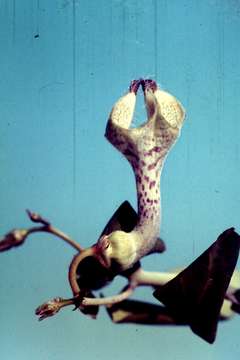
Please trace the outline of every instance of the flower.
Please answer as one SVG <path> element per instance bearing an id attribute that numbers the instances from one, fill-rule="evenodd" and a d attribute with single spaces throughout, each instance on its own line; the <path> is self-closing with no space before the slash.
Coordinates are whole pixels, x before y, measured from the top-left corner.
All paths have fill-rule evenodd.
<path id="1" fill-rule="evenodd" d="M 62 306 L 62 301 L 63 299 L 59 297 L 58 297 L 41 305 L 35 310 L 35 314 L 39 316 L 39 321 L 43 320 L 48 317 L 54 316 L 60 309 Z"/>

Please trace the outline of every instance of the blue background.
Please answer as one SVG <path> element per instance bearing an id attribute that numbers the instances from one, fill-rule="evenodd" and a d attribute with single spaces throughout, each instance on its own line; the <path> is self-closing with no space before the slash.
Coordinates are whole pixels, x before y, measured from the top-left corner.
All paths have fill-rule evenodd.
<path id="1" fill-rule="evenodd" d="M 151 77 L 157 80 L 161 87 L 175 95 L 186 108 L 187 116 L 181 137 L 166 161 L 162 179 L 163 220 L 161 234 L 167 244 L 168 250 L 165 254 L 147 258 L 143 262 L 145 269 L 162 271 L 189 263 L 216 239 L 217 235 L 228 227 L 233 226 L 240 230 L 239 160 L 240 114 L 240 53 L 239 48 L 240 0 L 174 0 L 170 1 L 124 0 L 75 1 L 59 0 L 0 0 L 0 67 L 1 170 L 0 185 L 0 230 L 2 235 L 14 227 L 28 227 L 30 223 L 24 212 L 26 208 L 39 212 L 86 247 L 94 243 L 114 210 L 127 198 L 136 207 L 134 178 L 128 163 L 108 144 L 103 135 L 110 110 L 115 101 L 126 91 L 131 80 L 140 77 Z M 113 325 L 103 308 L 96 322 L 66 308 L 55 317 L 38 323 L 33 310 L 41 303 L 56 296 L 69 297 L 71 293 L 67 279 L 68 265 L 74 253 L 72 249 L 57 239 L 47 234 L 38 234 L 28 239 L 23 247 L 0 254 L 0 328 L 1 358 L 5 360 L 54 359 L 149 359 L 162 358 L 166 360 L 183 359 L 237 359 L 240 353 L 239 336 L 240 319 L 236 317 L 231 321 L 220 325 L 216 343 L 211 346 L 192 334 L 188 328 L 146 327 L 131 325 Z M 135 115 L 135 125 L 146 118 L 141 93 Z M 136 292 L 136 297 L 151 301 L 151 291 L 141 289 Z M 105 294 L 115 293 L 124 285 L 120 279 L 116 285 L 106 290 Z"/>

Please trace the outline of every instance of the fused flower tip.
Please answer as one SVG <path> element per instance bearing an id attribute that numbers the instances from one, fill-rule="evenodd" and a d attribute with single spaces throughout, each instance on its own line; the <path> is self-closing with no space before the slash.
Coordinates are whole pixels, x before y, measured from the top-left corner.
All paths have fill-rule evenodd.
<path id="1" fill-rule="evenodd" d="M 137 94 L 138 89 L 142 81 L 142 79 L 138 79 L 140 80 L 133 80 L 130 85 L 129 90 L 131 92 L 135 92 L 133 93 Z"/>
<path id="2" fill-rule="evenodd" d="M 41 305 L 35 310 L 35 313 L 38 317 L 39 315 L 39 321 L 41 321 L 49 317 L 53 316 L 59 311 L 62 306 L 62 301 L 63 299 L 59 297 L 58 297 Z"/>
<path id="3" fill-rule="evenodd" d="M 15 229 L 5 235 L 5 236 L 0 242 L 0 251 L 5 251 L 10 249 L 10 248 L 18 246 L 22 244 L 26 238 L 28 234 L 28 230 L 24 229 Z"/>
<path id="4" fill-rule="evenodd" d="M 143 91 L 148 90 L 146 89 L 151 89 L 154 93 L 157 89 L 157 84 L 154 80 L 150 79 L 144 79 L 146 80 L 142 80 L 141 83 Z"/>
<path id="5" fill-rule="evenodd" d="M 147 90 L 152 90 L 154 93 L 157 89 L 157 84 L 154 80 L 150 79 L 144 79 L 140 78 L 139 80 L 133 80 L 130 85 L 129 90 L 130 92 L 134 92 L 136 95 L 140 85 L 142 86 L 143 91 Z"/>

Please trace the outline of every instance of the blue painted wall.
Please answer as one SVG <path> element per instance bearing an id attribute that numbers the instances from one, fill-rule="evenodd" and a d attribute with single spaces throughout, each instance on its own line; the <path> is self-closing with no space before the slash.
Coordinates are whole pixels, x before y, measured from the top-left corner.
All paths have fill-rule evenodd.
<path id="1" fill-rule="evenodd" d="M 148 257 L 143 263 L 147 269 L 164 270 L 187 264 L 211 243 L 221 231 L 230 226 L 240 230 L 239 212 L 240 208 L 239 175 L 240 102 L 239 43 L 240 19 L 240 0 L 185 0 L 181 1 L 113 0 L 86 1 L 80 0 L 0 0 L 0 67 L 0 127 L 1 131 L 0 230 L 2 235 L 13 227 L 29 226 L 24 210 L 29 208 L 42 214 L 86 247 L 94 242 L 114 210 L 123 200 L 128 199 L 136 205 L 134 179 L 129 165 L 107 142 L 103 136 L 108 115 L 114 102 L 127 90 L 130 80 L 141 77 L 154 77 L 162 87 L 178 97 L 186 108 L 187 118 L 179 141 L 167 160 L 162 181 L 163 222 L 161 234 L 167 243 L 168 251 L 165 255 Z M 95 322 L 67 309 L 51 319 L 38 323 L 33 312 L 37 305 L 55 296 L 68 297 L 71 293 L 67 281 L 67 269 L 74 252 L 59 241 L 47 235 L 38 235 L 28 240 L 24 247 L 0 255 L 0 326 L 1 358 L 5 360 L 50 359 L 132 359 L 201 359 L 235 360 L 240 355 L 239 336 L 240 319 L 236 318 L 229 323 L 221 324 L 216 343 L 210 346 L 184 328 L 145 327 L 125 325 L 119 326 L 111 324 L 104 310 Z M 141 94 L 136 112 L 136 124 L 145 119 Z M 140 298 L 151 300 L 150 290 L 142 290 L 137 293 Z M 116 291 L 123 285 L 120 281 L 116 286 L 105 293 Z"/>

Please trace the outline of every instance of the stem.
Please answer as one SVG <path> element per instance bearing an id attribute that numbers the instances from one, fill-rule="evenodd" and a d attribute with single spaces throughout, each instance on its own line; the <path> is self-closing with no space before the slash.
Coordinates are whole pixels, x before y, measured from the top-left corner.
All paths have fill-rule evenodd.
<path id="1" fill-rule="evenodd" d="M 78 284 L 76 274 L 79 263 L 85 258 L 89 256 L 94 256 L 95 252 L 95 248 L 93 247 L 91 247 L 80 252 L 79 254 L 75 255 L 69 267 L 69 274 L 68 272 L 69 282 L 74 296 L 76 296 L 80 293 L 80 289 Z"/>
<path id="2" fill-rule="evenodd" d="M 44 232 L 49 233 L 56 236 L 56 237 L 60 238 L 66 242 L 78 251 L 80 252 L 84 250 L 83 249 L 78 243 L 71 239 L 68 235 L 56 228 L 50 225 L 43 225 L 45 226 L 33 227 L 28 230 L 28 235 L 30 235 L 32 233 L 40 232 Z"/>
<path id="3" fill-rule="evenodd" d="M 178 272 L 156 272 L 146 271 L 140 268 L 140 269 L 133 273 L 131 277 L 131 280 L 135 281 L 137 284 L 137 286 L 162 286 L 177 276 Z"/>
<path id="4" fill-rule="evenodd" d="M 44 219 L 42 216 L 37 213 L 31 212 L 30 210 L 26 210 L 27 213 L 31 221 L 33 222 L 42 224 L 44 226 L 35 227 L 31 228 L 28 230 L 28 234 L 30 234 L 36 232 L 45 232 L 50 233 L 60 238 L 76 249 L 77 251 L 81 252 L 83 249 L 78 243 L 73 240 L 67 235 L 58 229 L 53 227 L 48 220 Z"/>
<path id="5" fill-rule="evenodd" d="M 127 298 L 131 296 L 135 289 L 137 285 L 130 283 L 126 288 L 126 289 L 119 294 L 110 297 L 100 298 L 90 298 L 84 297 L 82 303 L 80 304 L 84 306 L 101 305 L 110 305 L 115 304 L 127 299 Z"/>

